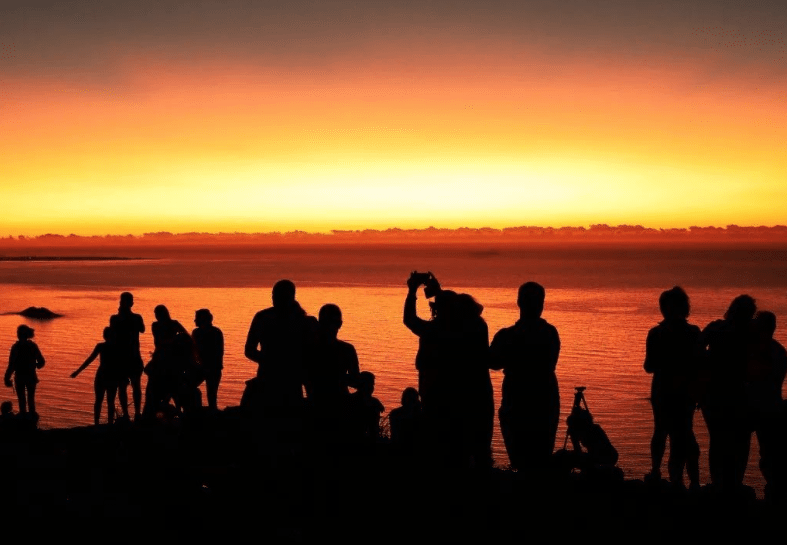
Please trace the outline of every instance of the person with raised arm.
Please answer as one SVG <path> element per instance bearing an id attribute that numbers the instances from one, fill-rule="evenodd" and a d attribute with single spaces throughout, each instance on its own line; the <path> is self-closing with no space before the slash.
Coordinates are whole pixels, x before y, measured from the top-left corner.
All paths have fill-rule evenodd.
<path id="1" fill-rule="evenodd" d="M 472 296 L 442 289 L 433 274 L 413 272 L 407 282 L 409 290 L 405 302 L 403 320 L 406 327 L 419 337 L 419 347 L 416 358 L 426 437 L 430 443 L 427 447 L 445 463 L 462 467 L 488 468 L 492 466 L 491 447 L 494 411 L 493 391 L 489 374 L 489 344 L 488 327 L 482 316 L 483 307 Z M 416 312 L 416 293 L 422 284 L 426 298 L 435 297 L 430 305 L 433 316 L 431 320 L 420 319 Z"/>

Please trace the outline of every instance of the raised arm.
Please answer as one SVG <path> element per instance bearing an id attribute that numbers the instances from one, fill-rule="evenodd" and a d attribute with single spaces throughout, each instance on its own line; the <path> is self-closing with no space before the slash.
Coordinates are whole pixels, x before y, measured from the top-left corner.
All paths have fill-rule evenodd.
<path id="1" fill-rule="evenodd" d="M 430 322 L 422 319 L 417 316 L 416 309 L 416 299 L 417 299 L 415 290 L 411 289 L 410 290 L 405 300 L 403 315 L 403 324 L 414 333 L 419 336 L 420 336 L 427 331 Z"/>

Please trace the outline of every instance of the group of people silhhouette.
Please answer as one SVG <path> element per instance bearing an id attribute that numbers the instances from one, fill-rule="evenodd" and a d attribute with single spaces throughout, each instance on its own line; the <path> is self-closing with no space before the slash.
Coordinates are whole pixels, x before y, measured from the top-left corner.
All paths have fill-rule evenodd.
<path id="1" fill-rule="evenodd" d="M 124 416 L 128 416 L 127 387 L 131 384 L 135 421 L 140 415 L 154 416 L 173 402 L 176 410 L 187 412 L 202 404 L 197 386 L 204 380 L 207 386 L 209 408 L 216 409 L 216 395 L 223 365 L 224 343 L 222 331 L 212 325 L 212 314 L 206 309 L 197 310 L 195 317 L 196 328 L 190 335 L 178 321 L 172 319 L 165 305 L 159 305 L 153 310 L 157 320 L 151 325 L 155 348 L 150 361 L 145 365 L 141 356 L 139 335 L 145 332 L 144 319 L 132 311 L 134 302 L 132 293 L 125 292 L 121 295 L 118 313 L 112 316 L 103 332 L 104 341 L 99 343 L 81 366 L 70 375 L 73 379 L 98 357 L 99 364 L 94 383 L 95 392 L 94 423 L 99 424 L 102 403 L 106 395 L 108 423 L 115 421 L 115 398 L 118 397 Z M 144 372 L 148 378 L 145 393 L 145 404 L 143 410 L 141 379 Z"/>
<path id="2" fill-rule="evenodd" d="M 257 313 L 253 318 L 245 344 L 245 356 L 258 364 L 257 377 L 248 382 L 240 405 L 248 412 L 260 418 L 268 427 L 264 434 L 284 440 L 302 438 L 302 423 L 305 419 L 310 423 L 313 434 L 323 441 L 374 441 L 379 435 L 379 423 L 384 407 L 373 395 L 375 376 L 367 371 L 361 372 L 357 353 L 352 344 L 338 339 L 338 333 L 343 324 L 341 309 L 336 304 L 326 304 L 319 310 L 318 319 L 308 315 L 295 298 L 295 286 L 290 280 L 281 280 L 274 285 L 272 292 L 272 306 Z"/>
<path id="3" fill-rule="evenodd" d="M 785 478 L 786 432 L 782 387 L 787 371 L 787 351 L 773 337 L 776 326 L 775 314 L 767 311 L 758 312 L 753 297 L 742 295 L 734 299 L 722 319 L 711 322 L 703 330 L 687 322 L 690 310 L 689 298 L 683 289 L 675 287 L 661 294 L 659 304 L 664 320 L 649 331 L 646 344 L 645 370 L 653 375 L 651 398 L 654 417 L 654 432 L 651 444 L 652 469 L 646 479 L 660 480 L 660 469 L 668 436 L 670 443 L 668 469 L 670 482 L 682 488 L 685 467 L 691 488 L 699 488 L 699 449 L 693 430 L 693 417 L 697 406 L 701 409 L 709 434 L 709 467 L 712 486 L 725 494 L 741 491 L 749 456 L 751 434 L 756 432 L 760 448 L 760 467 L 766 482 L 766 498 L 782 500 L 785 496 Z"/>
<path id="4" fill-rule="evenodd" d="M 401 405 L 389 415 L 391 441 L 396 452 L 450 468 L 491 468 L 491 446 L 495 404 L 489 370 L 504 371 L 499 423 L 512 468 L 534 477 L 547 475 L 571 457 L 553 455 L 561 406 L 556 371 L 561 344 L 557 329 L 542 318 L 546 290 L 534 281 L 521 284 L 518 293 L 519 320 L 497 332 L 490 342 L 482 305 L 468 294 L 443 289 L 432 273 L 411 273 L 403 313 L 404 325 L 419 338 L 416 358 L 418 388 L 405 388 Z M 664 318 L 646 337 L 644 370 L 653 374 L 651 398 L 655 426 L 651 443 L 652 469 L 645 480 L 660 481 L 663 458 L 669 438 L 668 479 L 681 488 L 686 470 L 691 489 L 700 487 L 699 449 L 693 430 L 693 416 L 699 406 L 708 427 L 710 474 L 713 487 L 725 492 L 741 490 L 752 433 L 757 433 L 767 498 L 785 498 L 784 460 L 787 450 L 782 384 L 787 373 L 787 352 L 773 337 L 777 322 L 773 312 L 757 311 L 755 301 L 748 295 L 737 296 L 723 317 L 702 329 L 689 323 L 689 298 L 680 287 L 662 292 L 658 305 Z M 257 418 L 267 437 L 276 440 L 302 439 L 305 431 L 320 444 L 343 442 L 373 443 L 379 436 L 383 406 L 374 396 L 375 376 L 361 368 L 354 345 L 337 338 L 343 323 L 341 308 L 333 304 L 322 305 L 317 318 L 309 315 L 296 300 L 294 283 L 281 279 L 272 289 L 272 306 L 255 314 L 248 332 L 243 354 L 258 365 L 256 377 L 249 381 L 240 404 L 245 413 Z M 107 399 L 108 421 L 113 423 L 115 397 L 128 416 L 127 386 L 131 384 L 135 419 L 172 410 L 185 415 L 202 405 L 198 386 L 205 381 L 208 406 L 215 411 L 224 355 L 224 337 L 207 308 L 195 312 L 195 328 L 190 334 L 162 305 L 156 306 L 152 332 L 155 350 L 146 366 L 140 353 L 140 335 L 146 331 L 142 316 L 133 312 L 133 295 L 122 293 L 118 313 L 112 316 L 100 342 L 72 377 L 99 358 L 95 381 L 95 424 L 99 422 L 103 399 Z M 45 364 L 29 326 L 21 325 L 10 355 L 4 384 L 16 387 L 20 412 L 35 414 L 36 371 Z M 601 428 L 593 423 L 578 387 L 568 425 L 576 453 L 584 444 L 600 465 L 615 466 L 618 454 Z M 429 319 L 418 317 L 416 299 L 422 287 L 432 313 Z M 148 375 L 142 409 L 142 373 Z"/>

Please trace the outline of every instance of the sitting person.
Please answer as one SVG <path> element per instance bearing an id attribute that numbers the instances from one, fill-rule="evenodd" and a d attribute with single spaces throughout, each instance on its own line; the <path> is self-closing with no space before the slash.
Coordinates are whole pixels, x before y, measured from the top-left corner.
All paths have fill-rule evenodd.
<path id="1" fill-rule="evenodd" d="M 404 454 L 413 454 L 420 442 L 423 415 L 418 391 L 412 387 L 408 387 L 403 391 L 401 399 L 401 406 L 391 411 L 389 418 L 392 444 L 396 450 Z"/>
<path id="2" fill-rule="evenodd" d="M 351 425 L 351 437 L 362 442 L 374 442 L 380 437 L 380 416 L 384 411 L 384 407 L 378 399 L 373 396 L 375 384 L 375 377 L 373 373 L 366 371 L 359 373 L 357 391 L 350 395 L 349 410 Z"/>

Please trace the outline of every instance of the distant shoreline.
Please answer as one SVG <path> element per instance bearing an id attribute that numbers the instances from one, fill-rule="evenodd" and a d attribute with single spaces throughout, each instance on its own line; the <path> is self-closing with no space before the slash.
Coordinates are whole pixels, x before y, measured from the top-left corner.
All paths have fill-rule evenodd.
<path id="1" fill-rule="evenodd" d="M 156 259 L 154 258 L 130 257 L 110 256 L 106 257 L 100 256 L 0 256 L 0 262 L 5 261 L 21 262 L 44 261 L 120 261 L 143 260 Z"/>

